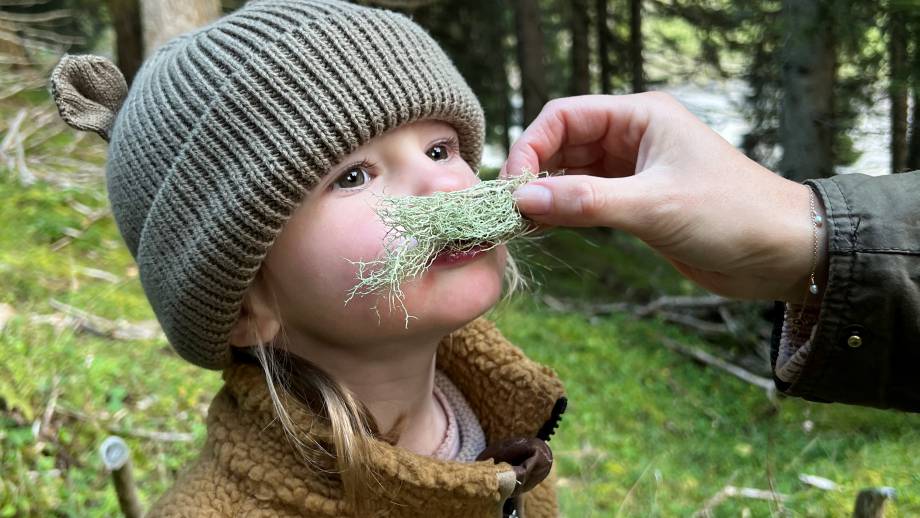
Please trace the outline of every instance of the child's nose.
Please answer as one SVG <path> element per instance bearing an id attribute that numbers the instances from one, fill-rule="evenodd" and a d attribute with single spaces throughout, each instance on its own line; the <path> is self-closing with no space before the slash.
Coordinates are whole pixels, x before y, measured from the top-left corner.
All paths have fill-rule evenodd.
<path id="1" fill-rule="evenodd" d="M 432 160 L 431 165 L 421 166 L 414 171 L 414 195 L 429 195 L 438 192 L 450 192 L 464 189 L 472 186 L 480 181 L 467 167 L 447 167 Z"/>

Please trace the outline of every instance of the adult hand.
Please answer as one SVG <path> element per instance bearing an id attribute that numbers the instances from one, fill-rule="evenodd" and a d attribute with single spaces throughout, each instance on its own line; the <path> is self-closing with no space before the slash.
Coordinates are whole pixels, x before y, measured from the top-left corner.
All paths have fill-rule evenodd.
<path id="1" fill-rule="evenodd" d="M 636 235 L 668 259 L 682 274 L 709 290 L 729 297 L 771 299 L 801 302 L 806 298 L 814 254 L 814 237 L 810 210 L 809 187 L 783 178 L 746 157 L 667 94 L 656 92 L 621 96 L 580 96 L 550 101 L 511 148 L 501 176 L 511 176 L 526 171 L 565 171 L 565 175 L 539 179 L 515 191 L 519 209 L 528 217 L 543 225 L 613 227 Z M 823 227 L 819 236 L 819 258 L 823 258 L 824 245 Z M 823 276 L 823 259 L 818 260 L 819 285 Z M 823 211 L 816 197 L 816 210 Z"/>

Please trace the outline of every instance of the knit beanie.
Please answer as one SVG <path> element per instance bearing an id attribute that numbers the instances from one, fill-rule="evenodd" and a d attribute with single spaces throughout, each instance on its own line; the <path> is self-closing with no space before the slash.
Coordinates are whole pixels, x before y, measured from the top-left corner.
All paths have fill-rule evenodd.
<path id="1" fill-rule="evenodd" d="M 402 14 L 333 0 L 253 0 L 238 10 L 206 26 L 169 41 L 144 62 L 128 92 L 123 77 L 109 60 L 94 56 L 65 56 L 52 73 L 51 90 L 63 119 L 75 128 L 97 132 L 109 141 L 106 178 L 109 197 L 117 226 L 137 263 L 143 288 L 171 345 L 184 359 L 206 368 L 222 369 L 232 362 L 228 336 L 239 315 L 244 296 L 271 244 L 307 192 L 342 158 L 377 135 L 419 119 L 437 119 L 451 124 L 458 132 L 462 157 L 476 170 L 480 160 L 484 136 L 484 119 L 481 105 L 450 60 L 426 32 Z"/>

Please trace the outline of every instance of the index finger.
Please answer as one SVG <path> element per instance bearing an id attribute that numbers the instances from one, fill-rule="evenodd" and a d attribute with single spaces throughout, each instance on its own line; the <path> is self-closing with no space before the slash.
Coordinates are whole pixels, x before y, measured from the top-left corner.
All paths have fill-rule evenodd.
<path id="1" fill-rule="evenodd" d="M 510 148 L 508 158 L 501 170 L 502 177 L 519 175 L 525 168 L 532 172 L 539 172 L 541 168 L 558 161 L 558 155 L 566 149 L 599 144 L 611 161 L 635 163 L 641 141 L 648 123 L 647 94 L 621 96 L 603 95 L 590 95 L 555 99 L 546 104 L 537 117 L 524 131 Z"/>

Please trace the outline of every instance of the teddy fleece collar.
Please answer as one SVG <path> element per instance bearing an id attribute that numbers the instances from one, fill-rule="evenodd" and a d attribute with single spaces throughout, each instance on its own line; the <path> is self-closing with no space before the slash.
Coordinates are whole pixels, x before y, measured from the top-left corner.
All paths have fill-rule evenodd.
<path id="1" fill-rule="evenodd" d="M 212 447 L 219 464 L 236 476 L 258 496 L 279 501 L 290 508 L 319 513 L 344 513 L 341 488 L 330 464 L 326 473 L 309 470 L 289 446 L 274 415 L 263 372 L 258 365 L 238 363 L 224 370 L 225 385 L 212 404 L 208 418 L 209 434 L 207 447 Z M 564 394 L 561 382 L 551 370 L 530 360 L 516 347 L 508 343 L 492 323 L 480 318 L 444 339 L 439 347 L 437 365 L 459 388 L 478 417 L 490 447 L 518 439 L 549 438 L 564 408 Z M 380 441 L 375 441 L 380 453 L 371 460 L 378 482 L 373 489 L 374 508 L 391 508 L 398 517 L 401 509 L 408 513 L 445 501 L 452 502 L 451 508 L 464 510 L 456 516 L 495 516 L 512 493 L 523 484 L 522 478 L 549 466 L 523 468 L 525 458 L 515 459 L 521 450 L 508 450 L 511 457 L 503 459 L 501 452 L 491 460 L 463 463 L 441 460 L 416 454 Z M 328 436 L 325 426 L 302 408 L 288 406 L 304 444 L 323 444 Z M 244 459 L 234 451 L 247 451 Z M 538 455 L 525 461 L 532 464 Z"/>

